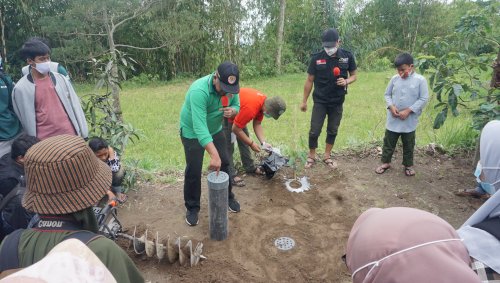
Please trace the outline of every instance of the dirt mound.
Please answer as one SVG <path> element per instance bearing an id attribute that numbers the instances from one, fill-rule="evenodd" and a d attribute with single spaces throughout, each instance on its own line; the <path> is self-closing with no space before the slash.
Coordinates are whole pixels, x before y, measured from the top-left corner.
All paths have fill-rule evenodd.
<path id="1" fill-rule="evenodd" d="M 187 236 L 204 243 L 204 254 L 208 259 L 198 266 L 191 268 L 181 267 L 176 264 L 158 263 L 131 255 L 148 281 L 157 282 L 350 282 L 350 274 L 341 259 L 350 230 L 355 220 L 362 212 L 371 207 L 383 207 L 402 206 L 419 208 L 433 213 L 443 218 L 455 227 L 460 226 L 482 202 L 458 197 L 453 194 L 455 190 L 474 187 L 470 157 L 450 157 L 438 154 L 430 156 L 423 151 L 415 156 L 417 176 L 406 177 L 400 164 L 401 158 L 396 154 L 393 167 L 380 176 L 373 171 L 380 162 L 375 148 L 360 153 L 335 156 L 340 168 L 332 171 L 319 162 L 312 168 L 301 172 L 311 181 L 311 190 L 301 193 L 293 193 L 285 189 L 284 178 L 293 176 L 290 169 L 281 170 L 272 180 L 251 176 L 245 176 L 246 186 L 242 188 L 235 187 L 234 191 L 243 208 L 239 214 L 229 213 L 229 238 L 221 242 L 209 240 L 207 191 L 205 177 L 202 186 L 202 206 L 199 226 L 188 227 L 184 222 L 185 210 L 183 200 L 182 182 L 171 185 L 145 184 L 135 193 L 131 193 L 128 201 L 119 213 L 120 220 L 132 232 L 135 224 L 166 236 Z M 290 237 L 295 241 L 295 247 L 286 251 L 278 250 L 273 243 L 279 237 Z"/>

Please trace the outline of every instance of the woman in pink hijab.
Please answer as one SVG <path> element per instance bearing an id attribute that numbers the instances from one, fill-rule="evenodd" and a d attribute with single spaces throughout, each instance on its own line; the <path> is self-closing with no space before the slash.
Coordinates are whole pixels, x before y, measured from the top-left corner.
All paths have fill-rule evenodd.
<path id="1" fill-rule="evenodd" d="M 445 283 L 480 283 L 479 277 L 470 268 L 470 257 L 464 244 L 452 226 L 442 219 L 435 215 L 418 209 L 398 207 L 384 209 L 372 208 L 363 213 L 356 221 L 352 229 L 347 243 L 346 264 L 351 272 L 354 283 L 430 283 L 434 282 Z"/>

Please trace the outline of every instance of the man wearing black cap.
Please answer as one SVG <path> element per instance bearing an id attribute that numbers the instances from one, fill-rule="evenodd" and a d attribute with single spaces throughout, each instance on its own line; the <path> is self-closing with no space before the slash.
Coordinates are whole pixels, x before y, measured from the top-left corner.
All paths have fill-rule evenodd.
<path id="1" fill-rule="evenodd" d="M 210 156 L 209 169 L 217 172 L 221 170 L 229 174 L 229 157 L 225 140 L 225 136 L 222 130 L 222 118 L 234 118 L 240 109 L 239 95 L 239 71 L 237 65 L 226 61 L 218 66 L 217 71 L 195 81 L 190 87 L 185 97 L 180 116 L 180 134 L 184 149 L 186 161 L 184 184 L 184 197 L 186 209 L 186 223 L 191 226 L 198 225 L 198 215 L 200 208 L 201 184 L 201 178 L 204 152 L 207 151 Z M 229 183 L 228 194 L 228 210 L 232 212 L 240 212 L 240 206 L 233 193 L 231 183 Z"/>
<path id="2" fill-rule="evenodd" d="M 356 81 L 356 65 L 354 57 L 350 52 L 339 47 L 340 45 L 339 35 L 336 29 L 331 28 L 323 32 L 322 41 L 323 50 L 312 55 L 308 70 L 308 76 L 304 86 L 303 99 L 300 108 L 304 113 L 307 109 L 307 101 L 314 83 L 313 101 L 314 103 L 311 118 L 311 125 L 309 135 L 309 152 L 305 168 L 310 168 L 316 163 L 316 149 L 318 145 L 318 139 L 326 116 L 328 116 L 327 125 L 326 147 L 323 158 L 323 162 L 332 169 L 336 169 L 337 165 L 331 158 L 331 151 L 333 147 L 342 116 L 344 99 L 347 92 L 347 85 Z"/>

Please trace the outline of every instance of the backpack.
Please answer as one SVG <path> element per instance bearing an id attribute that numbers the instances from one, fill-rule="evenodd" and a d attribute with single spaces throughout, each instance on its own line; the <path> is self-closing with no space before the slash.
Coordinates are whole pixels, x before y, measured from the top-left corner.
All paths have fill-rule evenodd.
<path id="1" fill-rule="evenodd" d="M 25 210 L 22 205 L 22 199 L 26 190 L 26 186 L 17 185 L 12 191 L 0 200 L 0 242 L 7 235 L 18 229 L 23 228 L 27 228 L 30 221 L 33 216 L 33 214 Z"/>

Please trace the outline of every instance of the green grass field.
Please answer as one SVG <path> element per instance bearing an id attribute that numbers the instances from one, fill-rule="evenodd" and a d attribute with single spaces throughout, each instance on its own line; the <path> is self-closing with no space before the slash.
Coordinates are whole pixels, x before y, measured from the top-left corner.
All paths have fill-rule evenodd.
<path id="1" fill-rule="evenodd" d="M 134 144 L 130 143 L 126 150 L 126 159 L 139 161 L 139 168 L 152 171 L 175 170 L 182 169 L 184 165 L 183 148 L 178 134 L 179 115 L 186 91 L 193 78 L 183 81 L 177 81 L 162 85 L 140 87 L 127 84 L 123 86 L 121 102 L 125 120 L 141 130 L 144 136 Z M 387 84 L 394 71 L 384 72 L 360 72 L 357 81 L 351 85 L 344 106 L 344 113 L 334 151 L 367 145 L 375 142 L 381 144 L 385 128 L 386 111 L 383 95 Z M 287 103 L 287 111 L 276 121 L 272 119 L 265 119 L 263 124 L 267 140 L 275 146 L 279 145 L 285 152 L 307 152 L 307 141 L 312 104 L 312 95 L 309 100 L 308 112 L 304 113 L 299 110 L 299 105 L 302 99 L 303 87 L 306 74 L 293 74 L 266 79 L 242 81 L 240 86 L 256 88 L 269 96 L 281 95 Z M 472 140 L 475 133 L 470 129 L 471 119 L 467 113 L 463 113 L 458 117 L 449 118 L 441 129 L 433 131 L 432 126 L 436 111 L 432 108 L 437 103 L 433 94 L 422 116 L 417 133 L 417 144 L 421 146 L 433 142 L 442 145 L 446 148 L 453 148 L 462 144 L 464 140 Z M 323 151 L 325 135 L 324 131 L 320 137 L 319 153 Z M 78 86 L 79 91 L 86 91 L 88 87 Z"/>

